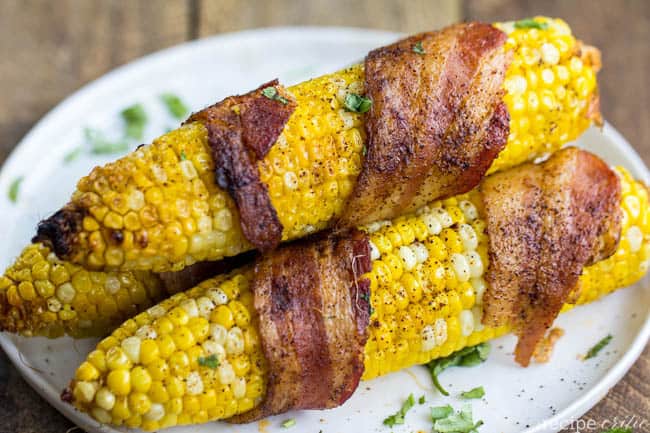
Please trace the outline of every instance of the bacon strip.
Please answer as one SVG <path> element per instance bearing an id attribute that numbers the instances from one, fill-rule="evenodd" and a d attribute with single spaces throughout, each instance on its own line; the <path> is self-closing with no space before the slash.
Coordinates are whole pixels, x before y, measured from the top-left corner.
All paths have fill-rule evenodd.
<path id="1" fill-rule="evenodd" d="M 216 179 L 219 186 L 229 192 L 238 206 L 242 230 L 246 238 L 259 250 L 267 251 L 276 247 L 281 240 L 283 227 L 271 202 L 267 187 L 260 179 L 256 162 L 267 154 L 270 148 L 279 136 L 296 106 L 296 102 L 275 79 L 244 95 L 229 97 L 220 102 L 192 115 L 186 122 L 201 121 L 207 126 L 208 137 L 216 167 Z M 277 98 L 269 98 L 261 92 L 268 87 L 276 88 Z"/>
<path id="2" fill-rule="evenodd" d="M 489 24 L 470 23 L 451 26 L 438 32 L 423 33 L 370 52 L 365 61 L 366 93 L 373 102 L 366 123 L 368 141 L 367 156 L 354 190 L 339 225 L 351 226 L 394 217 L 405 212 L 414 210 L 433 200 L 466 192 L 476 186 L 505 144 L 509 131 L 509 115 L 502 99 L 502 84 L 510 58 L 503 48 L 507 35 Z M 425 53 L 418 53 L 420 45 Z"/>
<path id="3" fill-rule="evenodd" d="M 344 237 L 331 236 L 312 242 L 301 242 L 285 247 L 256 263 L 253 284 L 255 307 L 259 314 L 262 346 L 270 369 L 267 393 L 263 402 L 254 409 L 229 420 L 238 423 L 248 422 L 295 409 L 324 409 L 339 406 L 348 399 L 357 387 L 364 368 L 363 360 L 369 319 L 369 280 L 360 277 L 371 269 L 368 238 L 361 232 L 355 231 Z"/>
<path id="4" fill-rule="evenodd" d="M 481 187 L 485 209 L 489 242 L 489 266 L 486 277 L 488 288 L 485 295 L 483 323 L 490 326 L 513 325 L 519 337 L 515 353 L 516 361 L 527 367 L 536 346 L 559 313 L 569 294 L 576 285 L 583 268 L 615 253 L 620 235 L 621 225 L 620 205 L 621 193 L 618 177 L 603 161 L 591 153 L 574 148 L 568 148 L 559 152 L 541 165 L 527 164 L 516 169 L 494 175 L 482 182 Z"/>

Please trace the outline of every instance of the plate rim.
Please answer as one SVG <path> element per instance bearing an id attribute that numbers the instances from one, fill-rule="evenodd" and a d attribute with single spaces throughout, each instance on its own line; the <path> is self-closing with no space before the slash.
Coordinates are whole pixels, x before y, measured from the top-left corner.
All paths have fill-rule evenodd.
<path id="1" fill-rule="evenodd" d="M 60 101 L 32 126 L 28 132 L 20 139 L 0 167 L 0 188 L 9 184 L 12 167 L 17 166 L 22 155 L 40 143 L 39 135 L 68 111 L 74 111 L 74 106 L 95 93 L 118 83 L 126 76 L 140 69 L 155 68 L 157 63 L 164 63 L 167 57 L 176 54 L 185 54 L 216 43 L 226 44 L 232 41 L 263 36 L 284 37 L 299 34 L 304 37 L 306 32 L 311 39 L 330 40 L 334 39 L 345 40 L 362 38 L 373 41 L 383 38 L 398 38 L 401 33 L 386 30 L 352 27 L 326 26 L 277 26 L 224 33 L 177 44 L 132 60 L 83 85 Z M 595 385 L 560 412 L 523 431 L 523 433 L 541 433 L 557 427 L 561 428 L 578 419 L 597 404 L 622 378 L 638 359 L 650 339 L 650 307 L 644 322 L 623 356 L 607 371 Z M 120 433 L 120 430 L 99 423 L 86 414 L 61 401 L 59 394 L 21 357 L 21 353 L 10 334 L 0 332 L 0 345 L 21 375 L 38 394 L 74 424 L 88 431 L 99 431 L 105 433 Z M 632 145 L 609 123 L 605 122 L 601 132 L 612 139 L 631 163 L 630 169 L 637 172 L 646 183 L 650 183 L 650 171 Z"/>

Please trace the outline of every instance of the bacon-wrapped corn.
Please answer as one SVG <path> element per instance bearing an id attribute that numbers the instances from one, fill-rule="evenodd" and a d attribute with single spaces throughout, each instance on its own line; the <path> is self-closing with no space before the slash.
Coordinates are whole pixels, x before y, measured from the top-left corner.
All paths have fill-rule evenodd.
<path id="1" fill-rule="evenodd" d="M 260 345 L 257 316 L 250 287 L 252 269 L 248 267 L 221 278 L 207 281 L 187 292 L 178 294 L 128 321 L 100 343 L 77 370 L 70 396 L 78 408 L 89 413 L 100 422 L 152 430 L 178 425 L 222 419 L 247 412 L 260 403 L 266 391 L 268 367 Z M 487 239 L 479 192 L 474 192 L 433 204 L 417 213 L 388 222 L 375 223 L 365 228 L 370 237 L 372 269 L 366 276 L 370 281 L 372 313 L 370 317 L 369 338 L 365 346 L 365 380 L 416 364 L 420 364 L 508 332 L 509 326 L 493 328 L 483 326 L 480 321 L 486 284 L 483 278 L 488 265 Z M 650 254 L 650 215 L 646 186 L 632 180 L 626 170 L 618 169 L 622 185 L 623 230 L 620 245 L 613 256 L 586 268 L 567 306 L 587 302 L 637 280 L 647 271 Z"/>
<path id="2" fill-rule="evenodd" d="M 116 162 L 97 168 L 80 181 L 67 209 L 79 218 L 69 222 L 64 215 L 55 216 L 56 228 L 46 227 L 37 239 L 53 243 L 58 255 L 90 269 L 151 270 L 155 272 L 178 270 L 197 261 L 216 260 L 251 249 L 251 245 L 242 234 L 238 209 L 230 195 L 215 183 L 215 166 L 208 143 L 208 133 L 203 123 L 192 122 L 159 138 Z M 266 156 L 257 162 L 260 179 L 266 187 L 282 229 L 282 240 L 294 239 L 325 228 L 342 213 L 362 166 L 366 142 L 363 114 L 344 109 L 346 94 L 364 94 L 364 66 L 355 66 L 290 87 L 288 91 L 295 99 L 297 106 L 279 137 Z M 512 62 L 506 73 L 504 99 L 511 116 L 510 133 L 505 150 L 492 166 L 492 170 L 502 169 L 553 151 L 577 136 L 598 118 L 596 75 L 600 63 L 594 49 L 588 49 L 573 37 L 568 26 L 559 19 L 536 18 L 539 28 L 515 28 L 512 23 L 495 24 L 509 33 L 504 48 L 512 52 Z"/>

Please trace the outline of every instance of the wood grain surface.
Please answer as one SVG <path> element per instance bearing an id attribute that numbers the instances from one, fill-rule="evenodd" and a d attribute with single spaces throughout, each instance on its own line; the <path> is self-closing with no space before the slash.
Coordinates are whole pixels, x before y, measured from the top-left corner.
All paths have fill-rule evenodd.
<path id="1" fill-rule="evenodd" d="M 650 2 L 643 0 L 614 1 L 598 0 L 585 1 L 485 0 L 329 0 L 269 0 L 265 1 L 221 0 L 55 0 L 0 0 L 0 163 L 38 119 L 73 91 L 114 68 L 148 53 L 189 40 L 222 32 L 279 25 L 335 25 L 369 27 L 409 32 L 436 28 L 461 19 L 502 20 L 537 15 L 559 16 L 567 20 L 578 36 L 602 49 L 604 53 L 604 67 L 600 78 L 604 114 L 635 146 L 646 162 L 650 164 L 650 49 Z M 74 427 L 29 387 L 0 350 L 0 433 L 56 432 L 64 433 Z M 600 433 L 604 421 L 646 419 L 646 423 L 633 431 L 650 433 L 650 347 L 644 353 L 634 367 L 603 401 L 582 418 L 586 426 L 578 430 L 576 425 L 564 432 Z"/>

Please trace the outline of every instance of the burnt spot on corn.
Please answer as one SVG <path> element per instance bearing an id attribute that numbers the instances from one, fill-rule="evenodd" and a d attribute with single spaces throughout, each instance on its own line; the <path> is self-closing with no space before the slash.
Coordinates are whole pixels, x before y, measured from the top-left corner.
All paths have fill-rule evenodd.
<path id="1" fill-rule="evenodd" d="M 72 252 L 73 246 L 77 240 L 78 234 L 82 227 L 83 218 L 87 215 L 87 210 L 74 206 L 67 206 L 57 212 L 48 218 L 38 223 L 37 230 L 37 235 L 33 237 L 32 242 L 35 243 L 40 242 L 51 248 L 58 257 L 64 259 L 69 257 Z"/>
<path id="2" fill-rule="evenodd" d="M 110 233 L 110 240 L 117 245 L 121 245 L 124 240 L 124 235 L 122 231 L 120 230 L 111 230 Z"/>

